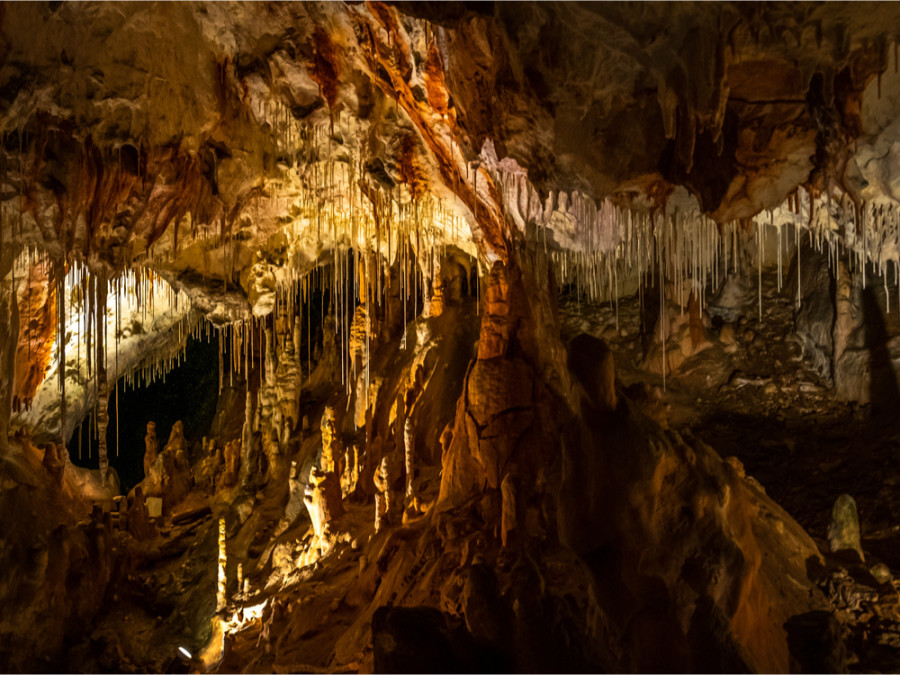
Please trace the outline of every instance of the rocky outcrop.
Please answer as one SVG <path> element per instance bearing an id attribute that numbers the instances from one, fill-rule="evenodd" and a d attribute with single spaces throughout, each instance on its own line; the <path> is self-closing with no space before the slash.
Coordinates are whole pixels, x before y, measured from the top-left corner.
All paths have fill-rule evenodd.
<path id="1" fill-rule="evenodd" d="M 675 303 L 671 302 L 667 291 L 664 313 L 660 314 L 651 333 L 652 339 L 642 364 L 644 369 L 658 374 L 669 373 L 679 370 L 687 360 L 711 345 L 706 332 L 711 324 L 706 312 L 701 312 L 697 297 L 691 292 L 684 306 L 680 307 Z"/>
<path id="2" fill-rule="evenodd" d="M 99 477 L 69 464 L 65 452 L 48 451 L 43 458 L 25 435 L 10 439 L 9 451 L 0 458 L 0 505 L 6 516 L 0 529 L 0 559 L 7 572 L 0 586 L 0 666 L 9 671 L 48 670 L 66 670 L 66 659 L 71 646 L 87 639 L 87 633 L 101 607 L 117 562 L 114 550 L 114 534 L 107 514 L 90 516 L 90 497 L 101 493 Z"/>
<path id="3" fill-rule="evenodd" d="M 187 458 L 187 448 L 182 421 L 177 421 L 172 428 L 169 439 L 164 448 L 149 465 L 149 471 L 140 485 L 144 496 L 161 499 L 166 512 L 183 500 L 190 491 L 193 484 L 191 468 Z M 159 447 L 155 435 L 155 424 L 151 433 L 150 422 L 148 428 L 146 460 L 155 446 Z"/>
<path id="4" fill-rule="evenodd" d="M 591 569 L 602 606 L 609 612 L 614 627 L 611 638 L 624 655 L 624 669 L 645 671 L 663 667 L 689 671 L 787 671 L 790 651 L 783 623 L 804 608 L 826 606 L 822 598 L 810 600 L 813 584 L 807 580 L 807 563 L 820 555 L 811 539 L 746 476 L 723 461 L 701 442 L 655 431 L 640 421 L 641 414 L 633 410 L 628 415 L 587 426 L 595 429 L 583 448 L 567 448 L 566 475 L 560 495 L 561 538 L 582 556 Z M 668 645 L 663 654 L 639 649 L 648 640 Z"/>
<path id="5" fill-rule="evenodd" d="M 153 466 L 159 454 L 159 443 L 156 434 L 156 426 L 155 422 L 151 421 L 147 423 L 147 433 L 145 437 L 145 451 L 143 463 L 145 477 L 149 476 Z"/>
<path id="6" fill-rule="evenodd" d="M 589 571 L 597 601 L 609 622 L 595 628 L 600 644 L 619 669 L 645 671 L 657 669 L 787 671 L 791 651 L 784 625 L 794 614 L 827 606 L 807 576 L 807 564 L 820 556 L 814 543 L 736 464 L 727 464 L 702 442 L 660 429 L 625 397 L 617 406 L 614 367 L 604 349 L 580 350 L 571 362 L 582 397 L 572 396 L 572 408 L 555 395 L 546 376 L 553 368 L 536 369 L 526 359 L 534 325 L 523 322 L 529 303 L 522 299 L 523 279 L 514 269 L 497 265 L 487 290 L 479 358 L 471 365 L 457 409 L 452 439 L 445 451 L 441 493 L 435 509 L 437 522 L 452 522 L 452 513 L 473 508 L 485 523 L 486 534 L 525 550 L 557 530 L 560 543 L 576 554 Z M 532 447 L 531 439 L 540 432 L 550 434 Z M 648 643 L 666 646 L 658 651 L 641 648 Z M 546 342 L 539 353 L 553 354 Z M 561 466 L 550 458 L 559 452 Z M 547 503 L 551 493 L 559 502 Z"/>

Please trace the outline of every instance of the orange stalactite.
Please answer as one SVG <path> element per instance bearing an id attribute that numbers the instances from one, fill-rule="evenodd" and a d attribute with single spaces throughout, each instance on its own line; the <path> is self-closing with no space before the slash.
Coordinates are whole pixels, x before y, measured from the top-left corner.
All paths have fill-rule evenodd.
<path id="1" fill-rule="evenodd" d="M 416 139 L 414 134 L 409 133 L 403 136 L 400 146 L 400 155 L 398 159 L 398 168 L 401 181 L 406 184 L 409 188 L 411 196 L 414 201 L 420 199 L 425 192 L 426 188 L 422 171 L 416 164 L 415 157 L 415 153 Z"/>
<path id="2" fill-rule="evenodd" d="M 33 263 L 29 271 L 24 293 L 19 302 L 20 322 L 15 361 L 15 374 L 13 388 L 13 405 L 16 410 L 28 408 L 32 399 L 44 379 L 49 366 L 57 329 L 57 324 L 54 309 L 56 305 L 56 284 L 50 283 L 51 266 L 49 261 Z"/>

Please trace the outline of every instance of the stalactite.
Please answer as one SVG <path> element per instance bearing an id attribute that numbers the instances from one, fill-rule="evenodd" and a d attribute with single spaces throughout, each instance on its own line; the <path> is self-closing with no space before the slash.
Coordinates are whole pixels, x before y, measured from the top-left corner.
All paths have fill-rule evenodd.
<path id="1" fill-rule="evenodd" d="M 659 263 L 660 307 L 660 324 L 662 355 L 663 390 L 666 390 L 667 361 L 666 338 L 666 331 L 667 313 L 666 308 L 665 285 L 664 253 L 665 249 L 664 232 L 660 232 L 660 237 L 659 244 L 663 247 L 658 249 Z M 660 224 L 661 229 L 664 227 L 665 220 L 663 219 Z"/>
<path id="2" fill-rule="evenodd" d="M 763 226 L 758 224 L 757 227 L 757 250 L 758 284 L 758 304 L 759 320 L 761 324 L 763 319 L 762 300 L 762 278 L 763 256 L 763 248 L 764 244 L 763 239 Z"/>
<path id="3" fill-rule="evenodd" d="M 101 267 L 97 275 L 96 286 L 97 291 L 96 312 L 96 338 L 97 358 L 96 362 L 97 384 L 97 415 L 98 451 L 100 474 L 102 483 L 106 485 L 108 478 L 109 465 L 107 453 L 107 440 L 109 385 L 107 377 L 106 350 L 106 336 L 107 300 L 108 284 L 104 267 Z"/>
<path id="4" fill-rule="evenodd" d="M 66 371 L 66 357 L 65 353 L 66 339 L 66 318 L 65 265 L 63 261 L 56 262 L 57 306 L 58 340 L 58 361 L 57 365 L 59 380 L 60 408 L 60 421 L 59 432 L 62 444 L 66 444 L 65 426 L 66 416 Z"/>

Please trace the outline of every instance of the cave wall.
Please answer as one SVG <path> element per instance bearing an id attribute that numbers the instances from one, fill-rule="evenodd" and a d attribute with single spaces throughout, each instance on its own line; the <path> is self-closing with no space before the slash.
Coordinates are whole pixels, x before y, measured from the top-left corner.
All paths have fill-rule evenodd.
<path id="1" fill-rule="evenodd" d="M 485 637 L 499 664 L 553 668 L 562 645 L 580 644 L 567 665 L 625 670 L 788 670 L 791 658 L 785 622 L 824 605 L 806 570 L 816 544 L 733 462 L 699 441 L 664 429 L 624 392 L 608 348 L 591 340 L 563 344 L 557 305 L 560 288 L 608 301 L 651 290 L 661 294 L 659 327 L 690 332 L 690 355 L 706 340 L 703 310 L 726 317 L 758 295 L 762 315 L 762 268 L 801 259 L 796 328 L 823 377 L 832 378 L 840 398 L 865 401 L 856 373 L 865 346 L 843 256 L 883 272 L 900 269 L 894 150 L 900 106 L 890 65 L 896 5 L 871 3 L 573 5 L 564 3 L 369 3 L 13 4 L 0 10 L 0 203 L 0 347 L 0 452 L 10 456 L 8 431 L 23 430 L 39 443 L 64 441 L 119 379 L 160 378 L 178 359 L 188 335 L 202 333 L 220 343 L 220 379 L 239 375 L 215 429 L 229 445 L 196 471 L 234 536 L 233 556 L 265 561 L 246 573 L 286 580 L 335 558 L 355 536 L 353 506 L 394 490 L 404 507 L 370 540 L 349 594 L 356 612 L 320 666 L 397 664 L 381 648 L 405 615 L 379 611 L 399 597 L 440 630 Z M 65 635 L 59 622 L 91 621 L 107 583 L 105 563 L 89 575 L 92 600 L 73 599 L 69 618 L 34 616 L 28 622 Z M 72 554 L 35 594 L 44 602 L 85 556 L 106 560 L 108 544 L 73 535 Z M 313 283 L 330 301 L 315 359 L 298 355 Z M 408 509 L 409 477 L 430 481 L 435 493 Z M 421 474 L 401 464 L 408 437 L 422 459 Z M 313 618 L 284 618 L 288 634 L 305 635 Z M 37 497 L 19 487 L 5 491 L 23 510 Z M 228 643 L 223 663 L 237 666 L 245 645 Z M 306 497 L 314 537 L 298 537 Z M 454 302 L 447 290 L 465 275 L 468 294 Z M 326 403 L 339 412 L 335 431 L 321 422 Z M 407 419 L 402 399 L 412 389 L 420 400 Z M 669 357 L 664 336 L 656 358 L 665 377 Z M 555 632 L 538 636 L 542 613 L 552 617 Z M 185 450 L 174 437 L 158 463 Z M 437 354 L 454 359 L 443 374 Z M 181 498 L 195 478 L 185 473 Z"/>

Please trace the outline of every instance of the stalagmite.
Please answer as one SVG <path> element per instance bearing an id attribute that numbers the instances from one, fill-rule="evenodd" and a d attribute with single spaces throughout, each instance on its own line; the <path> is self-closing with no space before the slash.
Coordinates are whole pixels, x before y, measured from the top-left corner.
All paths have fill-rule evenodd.
<path id="1" fill-rule="evenodd" d="M 341 475 L 341 485 L 342 495 L 346 497 L 354 493 L 357 487 L 359 477 L 360 465 L 360 455 L 359 448 L 355 443 L 347 447 L 344 452 L 344 456 L 343 471 Z"/>
<path id="2" fill-rule="evenodd" d="M 404 426 L 403 434 L 405 453 L 406 489 L 406 498 L 410 501 L 413 508 L 417 508 L 417 501 L 414 484 L 415 468 L 415 439 L 412 419 L 407 416 Z"/>
<path id="3" fill-rule="evenodd" d="M 309 484 L 306 489 L 304 500 L 310 516 L 316 536 L 320 538 L 326 534 L 331 523 L 343 514 L 341 486 L 341 467 L 339 463 L 342 457 L 341 445 L 337 436 L 337 428 L 334 415 L 334 409 L 327 405 L 321 421 L 322 443 L 320 466 L 315 466 L 310 470 Z"/>
<path id="4" fill-rule="evenodd" d="M 224 470 L 218 478 L 216 485 L 217 489 L 221 487 L 232 487 L 236 485 L 240 476 L 241 460 L 241 443 L 237 440 L 226 442 L 222 450 L 224 465 Z"/>
<path id="5" fill-rule="evenodd" d="M 277 365 L 277 357 L 275 351 L 272 330 L 266 327 L 265 332 L 265 382 L 274 384 L 275 378 L 275 373 Z"/>
<path id="6" fill-rule="evenodd" d="M 440 266 L 436 264 L 429 286 L 430 292 L 428 302 L 428 310 L 426 314 L 423 310 L 423 316 L 428 316 L 433 318 L 441 316 L 444 308 L 443 287 L 443 283 L 441 275 Z"/>
<path id="7" fill-rule="evenodd" d="M 285 507 L 284 513 L 277 529 L 278 534 L 288 529 L 295 521 L 303 508 L 304 490 L 304 484 L 301 480 L 300 475 L 300 468 L 296 460 L 292 460 L 288 480 L 289 494 L 288 501 Z"/>
<path id="8" fill-rule="evenodd" d="M 18 306 L 14 284 L 5 280 L 13 268 L 15 247 L 8 241 L 9 237 L 4 234 L 2 218 L 0 221 L 0 317 L 4 317 L 0 324 L 0 453 L 7 451 L 8 441 L 9 420 L 13 401 L 13 384 L 15 380 L 15 358 L 18 341 L 19 325 Z"/>
<path id="9" fill-rule="evenodd" d="M 338 464 L 342 451 L 341 443 L 337 435 L 337 429 L 335 415 L 335 409 L 331 406 L 326 406 L 323 415 L 320 428 L 322 441 L 321 468 L 325 473 L 340 473 L 341 470 Z"/>
<path id="10" fill-rule="evenodd" d="M 256 471 L 258 467 L 258 458 L 254 447 L 253 424 L 253 404 L 249 381 L 248 380 L 245 398 L 245 408 L 240 443 L 240 486 L 245 489 L 254 489 L 253 482 L 256 478 Z"/>
<path id="11" fill-rule="evenodd" d="M 155 422 L 151 421 L 147 423 L 145 441 L 145 452 L 143 461 L 144 475 L 149 477 L 151 468 L 159 453 L 159 443 L 157 439 Z"/>
<path id="12" fill-rule="evenodd" d="M 216 606 L 217 613 L 225 610 L 227 598 L 226 591 L 227 582 L 226 571 L 227 560 L 226 543 L 226 527 L 225 518 L 220 518 L 218 522 L 218 564 Z"/>
<path id="13" fill-rule="evenodd" d="M 375 532 L 378 533 L 383 528 L 388 513 L 389 501 L 389 483 L 388 457 L 384 456 L 373 474 L 374 485 L 376 490 L 375 499 L 375 517 L 374 524 Z"/>
<path id="14" fill-rule="evenodd" d="M 51 476 L 54 484 L 57 488 L 62 487 L 66 463 L 60 446 L 51 441 L 46 446 L 42 462 L 42 464 Z"/>

